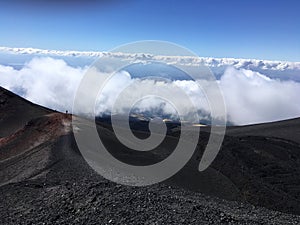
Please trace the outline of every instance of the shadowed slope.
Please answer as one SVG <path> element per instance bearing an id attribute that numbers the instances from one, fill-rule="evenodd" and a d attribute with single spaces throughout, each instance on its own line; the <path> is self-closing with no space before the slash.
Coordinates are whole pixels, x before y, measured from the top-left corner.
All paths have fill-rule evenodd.
<path id="1" fill-rule="evenodd" d="M 19 129 L 23 128 L 24 125 L 29 121 L 34 118 L 53 112 L 53 110 L 48 109 L 44 107 L 36 105 L 1 87 L 0 88 L 0 138 L 12 134 Z"/>

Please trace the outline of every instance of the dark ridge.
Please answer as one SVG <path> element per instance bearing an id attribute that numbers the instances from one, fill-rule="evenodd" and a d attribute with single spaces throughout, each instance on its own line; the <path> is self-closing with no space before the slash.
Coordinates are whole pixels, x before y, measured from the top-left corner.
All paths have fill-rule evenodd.
<path id="1" fill-rule="evenodd" d="M 30 120 L 34 118 L 54 112 L 53 110 L 35 104 L 7 90 L 0 86 L 0 128 L 1 126 L 0 133 L 0 138 L 7 136 L 12 134 L 19 129 L 23 128 L 26 123 Z"/>

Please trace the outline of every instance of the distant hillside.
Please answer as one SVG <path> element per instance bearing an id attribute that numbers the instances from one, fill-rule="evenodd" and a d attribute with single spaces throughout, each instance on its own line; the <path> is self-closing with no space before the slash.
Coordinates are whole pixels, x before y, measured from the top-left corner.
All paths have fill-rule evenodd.
<path id="1" fill-rule="evenodd" d="M 300 144 L 300 118 L 294 118 L 296 119 L 292 119 L 276 122 L 275 122 L 260 124 L 253 125 L 230 127 L 227 128 L 227 135 L 234 136 L 245 136 L 247 135 L 252 136 L 256 136 L 273 137 L 280 138 L 296 142 Z"/>

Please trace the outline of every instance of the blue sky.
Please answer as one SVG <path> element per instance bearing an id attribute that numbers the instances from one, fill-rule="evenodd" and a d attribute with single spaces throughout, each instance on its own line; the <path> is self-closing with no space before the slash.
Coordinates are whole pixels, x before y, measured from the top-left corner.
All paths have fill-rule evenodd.
<path id="1" fill-rule="evenodd" d="M 161 40 L 174 42 L 188 48 L 201 56 L 247 58 L 296 61 L 300 61 L 300 1 L 276 1 L 262 0 L 244 1 L 240 0 L 226 1 L 217 0 L 211 1 L 194 1 L 114 0 L 61 1 L 57 0 L 52 1 L 40 0 L 13 0 L 0 2 L 0 46 L 17 47 L 30 47 L 46 49 L 67 50 L 82 50 L 105 51 L 125 43 L 142 40 Z"/>

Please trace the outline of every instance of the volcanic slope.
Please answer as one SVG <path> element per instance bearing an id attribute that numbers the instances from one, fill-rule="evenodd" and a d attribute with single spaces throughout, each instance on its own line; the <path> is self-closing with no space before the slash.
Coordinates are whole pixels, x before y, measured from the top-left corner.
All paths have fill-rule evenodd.
<path id="1" fill-rule="evenodd" d="M 1 88 L 0 93 L 1 111 L 0 168 L 0 224 L 158 224 L 294 224 L 300 224 L 300 217 L 290 213 L 299 213 L 299 177 L 296 177 L 299 170 L 299 146 L 295 142 L 279 139 L 249 136 L 241 137 L 226 137 L 220 153 L 210 168 L 204 173 L 197 172 L 197 167 L 206 143 L 208 135 L 205 131 L 194 155 L 185 167 L 177 175 L 162 183 L 145 187 L 135 187 L 119 185 L 103 178 L 91 169 L 81 155 L 76 145 L 71 126 L 71 115 L 58 113 L 33 104 Z M 99 125 L 100 135 L 104 142 L 111 147 L 112 154 L 124 161 L 128 160 L 132 163 L 139 164 L 143 161 L 151 162 L 163 158 L 164 154 L 168 154 L 167 143 L 148 155 L 140 155 L 136 156 L 131 152 L 126 153 L 120 146 L 110 129 Z M 176 142 L 176 137 L 170 135 L 165 142 Z M 270 198 L 277 196 L 277 205 L 272 207 L 273 203 Z M 263 205 L 286 213 L 280 212 L 253 205 Z M 268 150 L 270 146 L 274 147 L 275 151 Z M 222 196 L 233 201 L 220 199 Z M 159 150 L 164 150 L 163 154 L 159 155 Z M 285 202 L 286 210 L 282 207 Z M 284 174 L 277 169 L 284 170 Z"/>

